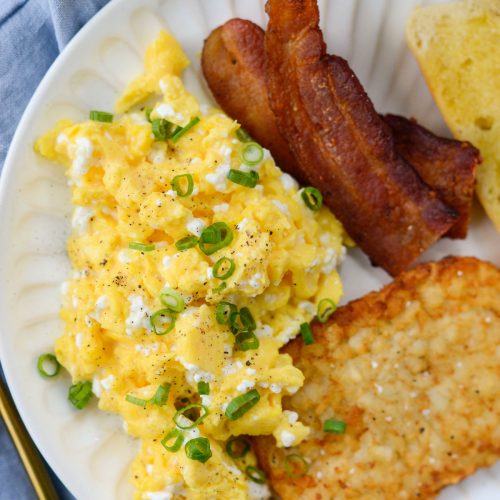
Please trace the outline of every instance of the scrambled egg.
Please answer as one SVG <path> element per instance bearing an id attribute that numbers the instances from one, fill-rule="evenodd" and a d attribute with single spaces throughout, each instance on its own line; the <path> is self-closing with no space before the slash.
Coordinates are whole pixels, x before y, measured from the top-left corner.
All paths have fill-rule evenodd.
<path id="1" fill-rule="evenodd" d="M 282 411 L 281 398 L 299 391 L 304 378 L 287 354 L 280 354 L 280 348 L 298 334 L 301 323 L 311 321 L 322 298 L 338 301 L 343 290 L 335 267 L 345 252 L 343 227 L 325 207 L 316 212 L 306 206 L 295 181 L 276 166 L 266 150 L 260 163 L 250 168 L 241 162 L 239 151 L 242 146 L 236 135 L 239 125 L 216 109 L 201 106 L 184 88 L 180 75 L 189 62 L 177 42 L 165 32 L 147 49 L 144 73 L 133 81 L 118 101 L 113 123 L 63 121 L 36 142 L 38 153 L 65 166 L 75 205 L 68 251 L 74 269 L 72 278 L 64 283 L 62 315 L 66 330 L 55 346 L 58 359 L 70 372 L 75 382 L 91 380 L 100 409 L 122 415 L 126 431 L 142 440 L 142 447 L 131 468 L 137 499 L 204 498 L 230 499 L 267 498 L 268 488 L 249 479 L 244 468 L 256 464 L 252 452 L 237 460 L 228 455 L 224 444 L 231 436 L 273 434 L 279 447 L 296 446 L 309 432 L 293 412 Z M 212 457 L 204 463 L 188 458 L 183 445 L 176 453 L 165 450 L 160 441 L 176 425 L 172 420 L 178 408 L 187 402 L 204 404 L 210 414 L 195 428 L 183 431 L 184 443 L 200 435 L 209 439 Z M 222 301 L 249 308 L 256 324 L 257 349 L 239 350 L 230 328 L 216 320 L 216 306 Z M 174 244 L 189 234 L 197 238 L 206 227 L 221 220 L 232 230 L 233 242 L 209 256 L 196 246 L 180 252 Z M 174 328 L 166 335 L 155 335 L 150 317 L 164 306 L 158 297 L 165 286 L 180 293 L 186 308 L 177 314 Z M 182 128 L 196 116 L 201 119 L 176 142 L 156 140 L 143 106 L 151 106 L 150 119 L 163 118 Z M 261 400 L 239 418 L 231 420 L 224 414 L 232 399 L 255 389 Z M 227 179 L 230 168 L 247 172 L 252 169 L 259 173 L 259 183 L 252 189 Z M 171 186 L 173 177 L 189 173 L 194 181 L 193 193 L 182 198 Z M 171 384 L 166 404 L 133 404 L 126 395 L 149 401 L 161 384 Z M 214 276 L 214 263 L 222 257 L 234 259 L 234 273 L 223 282 Z M 155 246 L 150 252 L 128 248 L 131 241 Z M 199 395 L 199 382 L 209 383 L 209 394 Z"/>

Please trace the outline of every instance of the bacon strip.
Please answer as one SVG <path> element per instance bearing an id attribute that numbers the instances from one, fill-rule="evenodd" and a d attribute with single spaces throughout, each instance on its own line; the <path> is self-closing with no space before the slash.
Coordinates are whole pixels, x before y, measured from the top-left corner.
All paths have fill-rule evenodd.
<path id="1" fill-rule="evenodd" d="M 385 115 L 384 120 L 391 127 L 397 152 L 411 164 L 425 183 L 437 191 L 441 199 L 456 210 L 459 215 L 459 219 L 446 235 L 451 238 L 465 238 L 467 234 L 470 212 L 473 198 L 475 182 L 475 173 L 481 158 L 479 151 L 468 142 L 463 142 L 438 137 L 412 120 L 397 115 Z"/>
<path id="2" fill-rule="evenodd" d="M 422 181 L 411 167 L 396 153 L 390 129 L 375 111 L 371 102 L 347 62 L 337 56 L 328 56 L 319 26 L 319 13 L 315 0 L 269 0 L 266 7 L 270 19 L 265 41 L 268 87 L 271 107 L 276 117 L 279 129 L 288 143 L 305 177 L 322 191 L 325 201 L 342 223 L 349 234 L 372 260 L 391 274 L 396 275 L 406 268 L 427 248 L 451 228 L 457 219 L 457 213 L 445 204 Z"/>
<path id="3" fill-rule="evenodd" d="M 260 143 L 271 151 L 279 166 L 303 183 L 307 182 L 279 131 L 275 116 L 269 105 L 265 68 L 264 30 L 249 20 L 232 19 L 212 32 L 205 42 L 202 55 L 202 66 L 206 80 L 217 102 L 226 113 L 237 120 Z M 470 209 L 472 202 L 476 166 L 480 159 L 478 152 L 471 144 L 437 137 L 412 120 L 388 114 L 384 119 L 392 130 L 396 150 L 417 172 L 426 184 L 437 191 L 440 197 L 460 214 L 460 218 L 445 236 L 462 239 L 466 236 Z"/>
<path id="4" fill-rule="evenodd" d="M 287 144 L 278 130 L 275 117 L 269 105 L 266 78 L 264 46 L 264 31 L 258 26 L 250 21 L 239 19 L 233 19 L 213 31 L 205 41 L 202 54 L 202 69 L 207 82 L 217 102 L 227 114 L 238 121 L 250 134 L 260 144 L 271 151 L 278 165 L 299 180 L 305 180 Z"/>

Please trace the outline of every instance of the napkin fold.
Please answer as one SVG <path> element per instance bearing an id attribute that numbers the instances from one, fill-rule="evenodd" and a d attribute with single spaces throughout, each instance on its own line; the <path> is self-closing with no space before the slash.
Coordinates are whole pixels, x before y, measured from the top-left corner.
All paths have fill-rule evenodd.
<path id="1" fill-rule="evenodd" d="M 38 84 L 56 57 L 83 25 L 101 8 L 110 0 L 0 0 L 0 101 L 2 108 L 0 115 L 0 173 L 11 140 L 20 118 Z M 10 500 L 15 499 L 26 500 L 37 499 L 3 423 L 0 418 L 0 500 Z M 53 475 L 61 499 L 73 498 Z"/>

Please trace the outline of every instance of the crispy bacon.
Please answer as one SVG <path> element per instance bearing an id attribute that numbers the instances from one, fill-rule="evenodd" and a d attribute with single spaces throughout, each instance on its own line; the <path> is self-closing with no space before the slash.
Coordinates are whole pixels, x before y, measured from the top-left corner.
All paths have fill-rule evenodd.
<path id="1" fill-rule="evenodd" d="M 457 219 L 456 212 L 441 201 L 435 192 L 426 186 L 411 167 L 396 152 L 390 128 L 378 115 L 361 85 L 345 60 L 335 56 L 328 56 L 319 26 L 319 13 L 315 0 L 269 0 L 266 7 L 269 17 L 269 25 L 265 37 L 265 46 L 268 87 L 271 107 L 276 117 L 279 129 L 289 145 L 305 177 L 322 191 L 326 202 L 354 240 L 375 263 L 394 275 L 405 269 L 426 249 L 451 228 Z"/>
<path id="2" fill-rule="evenodd" d="M 469 218 L 474 192 L 476 169 L 481 160 L 480 152 L 469 143 L 438 137 L 418 124 L 415 120 L 393 115 L 386 115 L 384 119 L 392 129 L 396 150 L 405 160 L 411 164 L 425 183 L 437 191 L 442 200 L 457 211 L 459 215 L 459 219 L 446 235 L 451 238 L 465 238 L 467 234 Z"/>
<path id="3" fill-rule="evenodd" d="M 292 154 L 276 125 L 276 119 L 269 105 L 265 71 L 264 44 L 264 31 L 254 23 L 239 19 L 233 19 L 213 31 L 205 41 L 202 54 L 202 69 L 207 82 L 217 102 L 226 113 L 241 124 L 257 142 L 271 151 L 278 165 L 291 174 L 298 180 L 304 180 Z"/>

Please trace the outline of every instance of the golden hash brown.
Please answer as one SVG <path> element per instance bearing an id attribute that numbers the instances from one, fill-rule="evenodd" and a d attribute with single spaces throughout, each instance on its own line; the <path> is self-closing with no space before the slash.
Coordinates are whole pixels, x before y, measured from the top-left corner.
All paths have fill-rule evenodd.
<path id="1" fill-rule="evenodd" d="M 372 293 L 339 309 L 327 325 L 316 324 L 313 330 L 316 342 L 308 347 L 299 338 L 287 346 L 286 350 L 306 376 L 305 388 L 284 402 L 285 408 L 297 412 L 303 422 L 311 427 L 311 433 L 305 442 L 291 449 L 277 449 L 272 438 L 256 438 L 255 446 L 261 465 L 266 471 L 276 492 L 284 499 L 395 499 L 432 498 L 446 485 L 458 482 L 478 468 L 492 464 L 500 455 L 500 269 L 476 259 L 450 257 L 439 262 L 423 264 L 403 274 L 379 292 Z M 307 475 L 293 479 L 284 472 L 285 456 L 298 452 L 311 464 Z M 348 424 L 345 435 L 322 433 L 323 421 L 330 418 L 342 420 Z"/>

